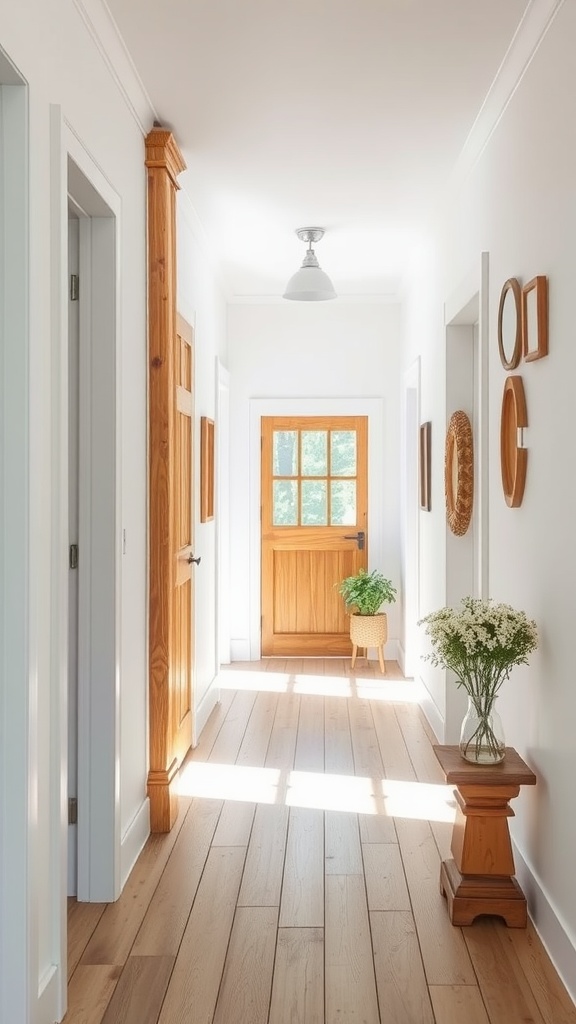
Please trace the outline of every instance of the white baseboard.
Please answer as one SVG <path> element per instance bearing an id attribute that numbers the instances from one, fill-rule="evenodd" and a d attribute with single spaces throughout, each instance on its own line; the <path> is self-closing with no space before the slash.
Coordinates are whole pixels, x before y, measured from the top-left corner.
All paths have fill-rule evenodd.
<path id="1" fill-rule="evenodd" d="M 147 796 L 128 827 L 121 840 L 120 859 L 120 884 L 122 890 L 129 875 L 150 834 L 150 817 L 149 800 Z"/>
<path id="2" fill-rule="evenodd" d="M 426 688 L 421 678 L 418 681 L 422 684 L 423 696 L 420 701 L 420 705 L 439 743 L 445 742 L 445 722 L 430 694 Z"/>
<path id="3" fill-rule="evenodd" d="M 230 648 L 231 650 L 231 662 L 252 661 L 249 639 L 232 639 Z M 384 656 L 388 660 L 398 660 L 399 656 L 399 643 L 397 639 L 389 639 L 385 646 Z M 378 655 L 376 649 L 370 648 L 368 654 L 369 660 L 377 660 Z"/>
<path id="4" fill-rule="evenodd" d="M 202 731 L 212 711 L 220 698 L 220 688 L 215 677 L 195 710 L 194 725 L 193 746 L 196 746 Z"/>
<path id="5" fill-rule="evenodd" d="M 231 657 L 231 662 L 244 661 L 251 661 L 250 642 L 249 638 L 243 638 L 241 639 L 231 639 L 230 647 Z"/>
<path id="6" fill-rule="evenodd" d="M 533 871 L 515 842 L 512 840 L 517 878 L 527 900 L 529 913 L 537 932 L 547 951 L 571 998 L 576 1002 L 576 938 L 572 937 L 560 914 L 553 906 Z"/>

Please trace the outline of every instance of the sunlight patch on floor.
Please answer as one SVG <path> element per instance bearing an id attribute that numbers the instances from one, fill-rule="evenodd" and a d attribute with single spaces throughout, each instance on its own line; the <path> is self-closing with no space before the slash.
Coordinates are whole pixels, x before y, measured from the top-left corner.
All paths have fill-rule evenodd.
<path id="1" fill-rule="evenodd" d="M 414 818 L 437 821 L 453 821 L 455 810 L 453 787 L 447 786 L 383 779 L 376 779 L 293 771 L 288 774 L 286 802 L 289 806 L 337 810 L 368 814 L 383 814 L 390 817 Z"/>
<path id="2" fill-rule="evenodd" d="M 289 806 L 417 819 L 444 822 L 453 822 L 455 809 L 453 790 L 451 786 L 394 780 L 300 771 L 250 767 L 191 761 L 182 772 L 179 781 L 179 791 L 182 795 L 270 804 L 279 802 Z"/>
<path id="3" fill-rule="evenodd" d="M 178 789 L 181 795 L 264 803 L 277 803 L 279 794 L 281 775 L 281 769 L 259 768 L 203 762 L 190 762 L 180 774 Z"/>
<path id="4" fill-rule="evenodd" d="M 424 695 L 423 683 L 410 679 L 367 679 L 359 677 L 320 676 L 268 671 L 264 672 L 236 670 L 232 672 L 221 672 L 218 677 L 217 684 L 221 689 L 270 692 L 292 692 L 296 694 L 347 698 L 354 697 L 379 701 L 418 703 Z"/>

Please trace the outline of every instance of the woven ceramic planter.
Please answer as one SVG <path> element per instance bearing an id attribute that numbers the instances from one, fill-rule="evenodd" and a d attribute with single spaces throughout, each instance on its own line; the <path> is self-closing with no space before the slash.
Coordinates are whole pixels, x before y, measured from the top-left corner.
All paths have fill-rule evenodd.
<path id="1" fill-rule="evenodd" d="M 350 617 L 350 637 L 352 644 L 362 648 L 375 647 L 381 647 L 386 643 L 387 637 L 387 613 L 377 613 L 379 614 L 369 616 L 365 615 L 353 614 Z"/>

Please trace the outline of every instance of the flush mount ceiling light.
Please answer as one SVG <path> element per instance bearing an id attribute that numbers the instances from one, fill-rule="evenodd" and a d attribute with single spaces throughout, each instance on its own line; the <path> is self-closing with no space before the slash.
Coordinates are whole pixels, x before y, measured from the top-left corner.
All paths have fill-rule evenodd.
<path id="1" fill-rule="evenodd" d="M 301 241 L 309 243 L 301 268 L 290 278 L 283 297 L 290 300 L 311 301 L 318 301 L 336 298 L 335 290 L 328 276 L 320 269 L 312 244 L 320 240 L 324 234 L 324 229 L 316 227 L 297 229 L 296 234 Z"/>

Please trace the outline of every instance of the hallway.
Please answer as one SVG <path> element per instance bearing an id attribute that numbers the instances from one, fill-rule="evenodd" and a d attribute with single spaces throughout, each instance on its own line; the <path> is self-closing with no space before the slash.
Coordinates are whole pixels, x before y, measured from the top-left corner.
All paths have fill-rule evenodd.
<path id="1" fill-rule="evenodd" d="M 465 929 L 451 927 L 438 886 L 440 859 L 449 855 L 454 802 L 432 750 L 433 736 L 419 708 L 416 687 L 389 661 L 385 680 L 371 663 L 360 662 L 352 675 L 345 659 L 274 660 L 230 665 L 221 672 L 221 700 L 181 772 L 181 813 L 171 834 L 150 837 L 116 905 L 69 904 L 69 1024 L 394 1024 L 576 1024 L 576 1012 L 530 923 L 527 930 L 506 929 L 498 920 L 484 919 Z"/>

